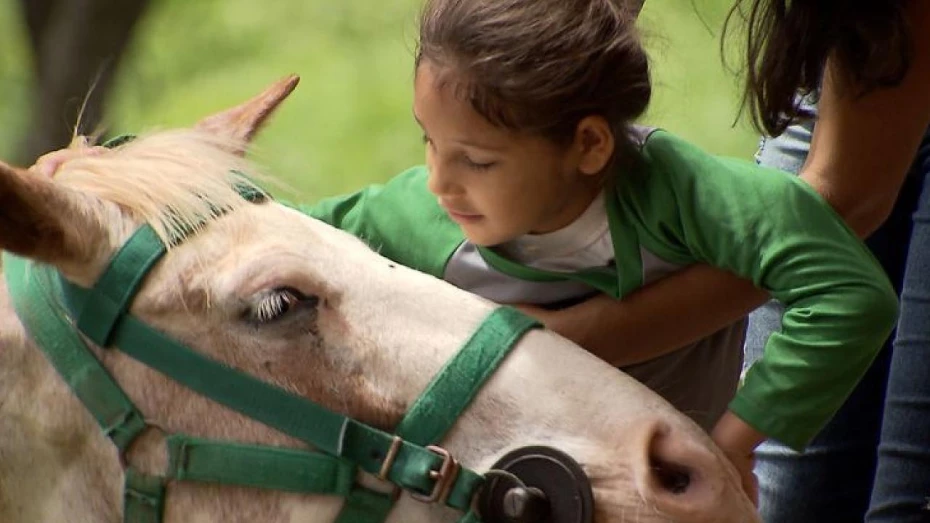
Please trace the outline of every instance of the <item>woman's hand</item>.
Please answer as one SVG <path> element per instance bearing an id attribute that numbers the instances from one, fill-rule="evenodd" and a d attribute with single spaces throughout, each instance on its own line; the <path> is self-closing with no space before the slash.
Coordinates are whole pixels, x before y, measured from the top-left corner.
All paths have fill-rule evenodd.
<path id="1" fill-rule="evenodd" d="M 576 305 L 557 311 L 548 310 L 532 305 L 515 305 L 519 309 L 541 321 L 545 326 L 583 347 L 595 355 L 615 366 L 622 367 L 647 361 L 672 352 L 712 334 L 740 319 L 767 300 L 769 295 L 753 286 L 752 282 L 720 269 L 705 265 L 695 265 L 640 288 L 619 300 L 603 293 Z"/>
<path id="2" fill-rule="evenodd" d="M 517 304 L 513 307 L 541 322 L 545 327 L 557 333 L 575 343 L 589 350 L 586 344 L 595 324 L 591 314 L 582 307 L 574 306 L 558 310 L 550 310 L 535 305 Z"/>

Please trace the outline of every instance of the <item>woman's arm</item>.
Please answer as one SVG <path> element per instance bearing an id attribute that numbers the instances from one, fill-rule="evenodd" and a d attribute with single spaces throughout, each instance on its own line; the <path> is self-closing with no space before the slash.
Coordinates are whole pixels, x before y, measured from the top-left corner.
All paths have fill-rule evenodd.
<path id="1" fill-rule="evenodd" d="M 547 326 L 615 366 L 621 367 L 647 361 L 680 348 L 737 321 L 768 300 L 768 294 L 757 288 L 748 280 L 709 265 L 695 265 L 646 286 L 619 300 L 606 295 L 601 295 L 566 309 L 552 311 L 532 306 L 519 306 L 521 310 L 534 316 Z"/>
<path id="2" fill-rule="evenodd" d="M 915 53 L 911 66 L 900 85 L 873 91 L 864 96 L 856 97 L 854 86 L 844 84 L 843 76 L 829 61 L 818 108 L 820 116 L 815 126 L 808 160 L 800 175 L 824 196 L 860 236 L 866 237 L 879 227 L 889 215 L 930 120 L 930 1 L 909 1 L 908 14 Z"/>

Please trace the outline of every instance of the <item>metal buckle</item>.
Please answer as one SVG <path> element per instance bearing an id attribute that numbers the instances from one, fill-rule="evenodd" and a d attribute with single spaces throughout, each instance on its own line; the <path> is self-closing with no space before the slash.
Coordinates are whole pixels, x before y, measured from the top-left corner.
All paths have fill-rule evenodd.
<path id="1" fill-rule="evenodd" d="M 377 475 L 377 478 L 383 481 L 390 482 L 388 477 L 391 469 L 392 469 L 400 448 L 403 441 L 400 437 L 395 435 L 393 439 Z"/>
<path id="2" fill-rule="evenodd" d="M 410 493 L 411 498 L 424 503 L 428 503 L 445 502 L 458 475 L 460 468 L 458 463 L 451 455 L 448 451 L 438 446 L 430 445 L 426 449 L 442 457 L 443 461 L 438 470 L 430 470 L 429 477 L 435 482 L 432 491 L 427 495 L 411 492 Z"/>

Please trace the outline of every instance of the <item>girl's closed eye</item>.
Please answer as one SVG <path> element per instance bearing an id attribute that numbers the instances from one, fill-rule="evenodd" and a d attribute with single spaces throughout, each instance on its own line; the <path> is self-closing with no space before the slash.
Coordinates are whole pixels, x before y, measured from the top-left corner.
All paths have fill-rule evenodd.
<path id="1" fill-rule="evenodd" d="M 461 159 L 462 163 L 466 165 L 469 168 L 476 171 L 486 171 L 490 169 L 495 166 L 497 162 L 492 161 L 486 162 L 481 162 L 474 160 L 466 154 L 462 154 Z"/>
<path id="2" fill-rule="evenodd" d="M 461 152 L 458 156 L 459 161 L 468 168 L 477 171 L 485 171 L 495 166 L 497 162 L 493 161 L 479 161 L 474 159 L 464 152 Z M 435 145 L 430 137 L 424 133 L 422 136 L 422 140 L 426 147 L 434 149 Z"/>

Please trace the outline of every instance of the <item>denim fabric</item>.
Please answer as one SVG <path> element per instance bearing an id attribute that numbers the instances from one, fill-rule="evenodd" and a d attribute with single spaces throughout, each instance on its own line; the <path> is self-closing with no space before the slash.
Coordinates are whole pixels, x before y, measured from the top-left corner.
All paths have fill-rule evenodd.
<path id="1" fill-rule="evenodd" d="M 878 454 L 878 462 L 869 511 L 866 521 L 870 523 L 913 523 L 930 521 L 930 184 L 923 183 L 914 217 L 901 298 L 901 313 L 891 361 Z M 930 170 L 930 132 L 922 144 L 913 168 L 914 173 L 925 177 Z"/>
<path id="2" fill-rule="evenodd" d="M 845 404 L 803 454 L 773 442 L 766 442 L 757 449 L 756 473 L 759 479 L 760 513 L 766 523 L 863 522 L 870 503 L 897 511 L 905 496 L 912 509 L 914 496 L 900 486 L 912 487 L 914 475 L 921 474 L 930 481 L 930 372 L 930 311 L 914 303 L 909 312 L 910 323 L 902 317 L 900 328 L 913 333 L 910 339 L 914 339 L 911 360 L 924 356 L 922 367 L 912 361 L 903 365 L 895 362 L 895 379 L 911 378 L 907 384 L 892 384 L 892 391 L 905 387 L 910 397 L 898 394 L 897 408 L 889 408 L 883 419 L 883 408 L 891 361 L 896 358 L 889 341 Z M 886 223 L 868 239 L 867 243 L 900 293 L 911 239 L 911 220 L 926 172 L 930 167 L 928 162 L 916 162 Z M 790 127 L 781 137 L 764 140 L 756 159 L 762 164 L 797 173 L 807 156 L 813 121 Z M 915 227 L 905 296 L 912 294 L 914 302 L 930 303 L 930 231 L 929 227 L 919 239 L 920 227 Z M 783 309 L 774 301 L 751 314 L 745 346 L 745 369 L 758 359 L 769 335 L 780 328 Z M 911 429 L 918 425 L 910 418 L 915 400 L 922 401 L 922 434 Z M 907 469 L 899 453 L 903 445 L 923 462 Z M 877 488 L 873 489 L 876 471 L 876 453 L 881 435 L 883 451 Z M 926 218 L 930 223 L 930 195 L 923 195 L 927 203 Z M 927 519 L 911 519 L 907 521 L 930 521 L 930 513 L 916 515 Z M 896 516 L 892 519 L 873 519 L 879 521 L 906 521 Z M 922 294 L 916 289 L 922 279 L 924 290 Z M 925 144 L 930 149 L 929 132 Z M 923 496 L 930 496 L 929 488 Z"/>

